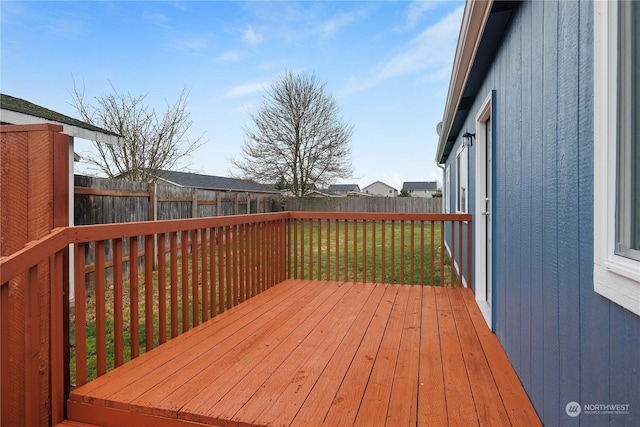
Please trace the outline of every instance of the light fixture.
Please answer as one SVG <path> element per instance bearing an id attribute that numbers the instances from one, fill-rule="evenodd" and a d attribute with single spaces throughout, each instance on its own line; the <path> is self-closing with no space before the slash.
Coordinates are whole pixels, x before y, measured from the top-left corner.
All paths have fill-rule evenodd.
<path id="1" fill-rule="evenodd" d="M 473 140 L 475 137 L 475 133 L 473 133 L 465 132 L 462 137 L 462 142 L 463 146 L 467 147 L 471 147 L 473 142 Z"/>

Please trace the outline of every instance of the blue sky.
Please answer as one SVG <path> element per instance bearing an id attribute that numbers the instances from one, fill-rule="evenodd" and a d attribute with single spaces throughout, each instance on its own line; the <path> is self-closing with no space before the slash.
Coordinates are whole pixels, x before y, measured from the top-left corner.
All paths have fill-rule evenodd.
<path id="1" fill-rule="evenodd" d="M 404 181 L 442 180 L 442 174 L 434 160 L 437 143 L 436 125 L 442 118 L 464 1 L 324 1 L 320 2 L 260 1 L 239 2 L 225 1 L 141 1 L 11 2 L 1 1 L 1 91 L 77 118 L 70 94 L 74 83 L 84 85 L 86 99 L 110 92 L 110 82 L 120 92 L 147 96 L 147 103 L 159 110 L 178 97 L 183 88 L 190 91 L 188 106 L 193 124 L 188 135 L 192 140 L 203 133 L 208 142 L 190 157 L 190 171 L 225 176 L 232 172 L 227 159 L 238 156 L 245 138 L 243 128 L 252 126 L 248 112 L 257 110 L 270 83 L 283 71 L 314 73 L 336 100 L 345 119 L 355 126 L 351 144 L 355 177 L 341 181 L 358 183 L 362 188 L 378 179 L 399 189 Z M 80 154 L 92 148 L 89 142 L 77 140 L 76 149 Z"/>

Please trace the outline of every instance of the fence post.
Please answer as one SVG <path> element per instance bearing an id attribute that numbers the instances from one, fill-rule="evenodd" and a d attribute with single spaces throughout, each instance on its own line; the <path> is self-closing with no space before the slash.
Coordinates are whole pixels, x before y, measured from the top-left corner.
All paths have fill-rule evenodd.
<path id="1" fill-rule="evenodd" d="M 216 214 L 217 216 L 221 216 L 222 214 L 222 192 L 218 190 L 217 195 Z"/>
<path id="2" fill-rule="evenodd" d="M 198 212 L 198 203 L 197 188 L 193 188 L 191 189 L 192 205 L 192 218 L 197 218 L 199 217 Z"/>
<path id="3" fill-rule="evenodd" d="M 149 209 L 150 221 L 158 221 L 157 204 L 157 184 L 158 183 L 154 182 L 149 184 L 148 188 L 149 196 L 149 202 L 150 204 Z M 158 265 L 157 256 L 158 252 L 157 235 L 154 235 L 153 242 L 153 269 L 157 271 Z"/>

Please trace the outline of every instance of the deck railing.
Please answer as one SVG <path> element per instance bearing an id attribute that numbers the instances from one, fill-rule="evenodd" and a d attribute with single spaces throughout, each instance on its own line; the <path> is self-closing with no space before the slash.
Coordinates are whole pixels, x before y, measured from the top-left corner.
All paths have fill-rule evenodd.
<path id="1" fill-rule="evenodd" d="M 49 236 L 0 261 L 0 304 L 2 399 L 12 394 L 14 382 L 23 384 L 25 398 L 14 398 L 16 402 L 2 404 L 2 421 L 11 424 L 9 412 L 29 416 L 27 408 L 43 404 L 43 396 L 31 392 L 42 379 L 42 363 L 46 364 L 50 382 L 51 422 L 59 422 L 64 413 L 65 385 L 79 386 L 99 376 L 288 278 L 448 286 L 468 285 L 471 269 L 470 215 L 429 214 L 375 214 L 283 212 L 279 213 L 194 219 L 60 228 Z M 11 351 L 11 339 L 26 342 L 26 354 L 39 354 L 36 348 L 42 334 L 50 335 L 50 358 L 27 357 L 16 373 L 13 364 L 17 356 Z M 45 331 L 33 322 L 30 313 L 38 309 L 38 289 L 42 286 L 51 286 L 50 328 Z M 65 289 L 69 272 L 65 267 L 70 243 L 74 254 L 74 279 L 75 301 L 66 317 Z M 10 284 L 28 289 L 24 310 L 10 310 Z M 92 259 L 90 269 L 85 264 L 87 259 Z"/>

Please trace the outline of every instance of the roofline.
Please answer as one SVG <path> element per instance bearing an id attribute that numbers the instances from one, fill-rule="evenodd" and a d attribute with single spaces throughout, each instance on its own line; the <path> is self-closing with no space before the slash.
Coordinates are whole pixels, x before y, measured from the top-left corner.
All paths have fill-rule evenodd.
<path id="1" fill-rule="evenodd" d="M 463 92 L 471 70 L 473 62 L 491 11 L 494 0 L 466 0 L 465 7 L 452 70 L 451 79 L 444 111 L 441 130 L 439 135 L 435 161 L 442 164 L 442 157 L 453 122 L 456 111 L 461 101 Z"/>
<path id="2" fill-rule="evenodd" d="M 2 122 L 21 124 L 36 124 L 49 123 L 63 126 L 63 133 L 73 137 L 114 145 L 122 145 L 122 138 L 114 134 L 109 134 L 87 129 L 82 127 L 44 118 L 3 108 L 2 109 Z"/>
<path id="3" fill-rule="evenodd" d="M 203 190 L 218 191 L 228 192 L 247 193 L 275 194 L 280 194 L 280 191 L 276 190 L 262 190 L 232 189 L 221 187 L 188 187 L 177 183 L 168 179 L 160 177 L 156 175 L 158 181 L 162 181 L 169 184 L 182 188 L 195 188 Z"/>

